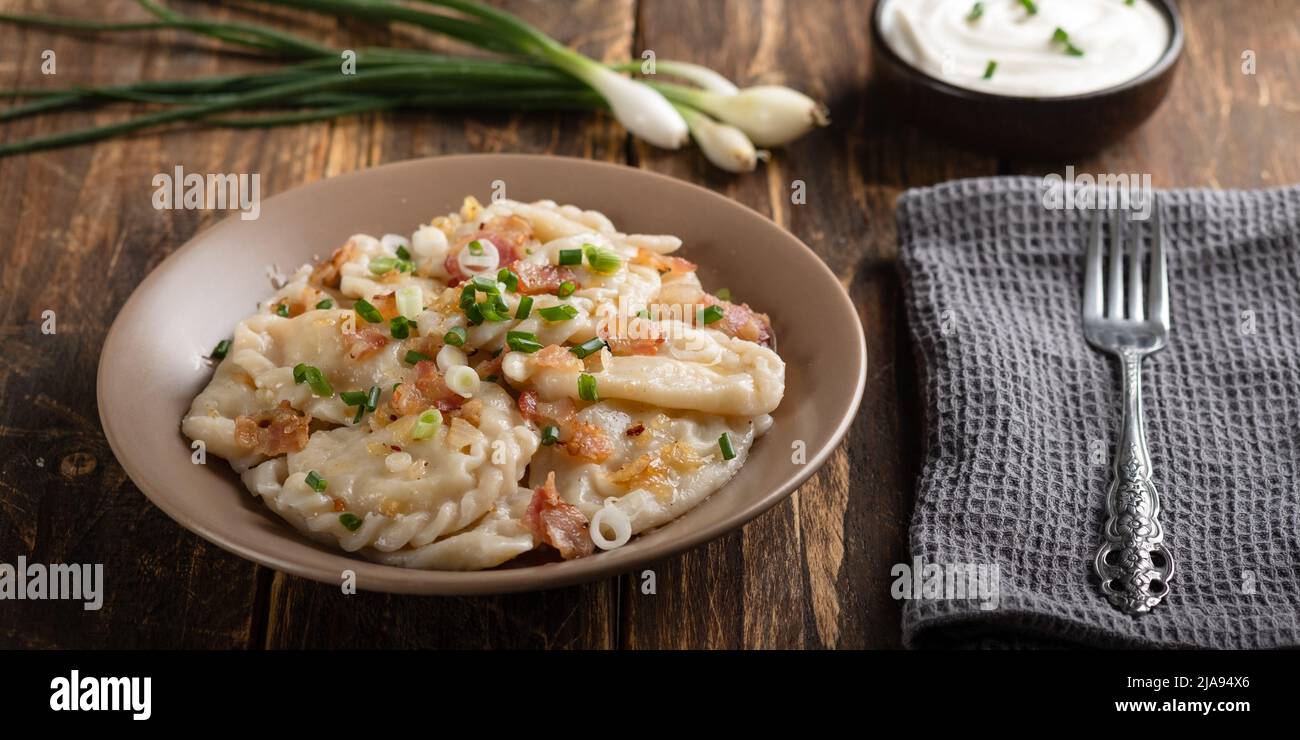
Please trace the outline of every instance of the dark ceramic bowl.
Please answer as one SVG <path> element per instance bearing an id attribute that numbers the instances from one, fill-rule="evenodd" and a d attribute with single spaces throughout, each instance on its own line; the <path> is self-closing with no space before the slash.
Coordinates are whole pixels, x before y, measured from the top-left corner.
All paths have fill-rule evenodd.
<path id="1" fill-rule="evenodd" d="M 1005 96 L 956 87 L 921 71 L 898 56 L 885 40 L 880 25 L 886 0 L 877 0 L 871 21 L 873 76 L 892 105 L 920 128 L 967 148 L 1022 159 L 1056 159 L 1093 153 L 1135 129 L 1153 113 L 1168 93 L 1185 42 L 1182 22 L 1174 0 L 1154 0 L 1154 5 L 1164 14 L 1171 27 L 1170 44 L 1156 63 L 1143 74 L 1122 84 L 1086 94 L 1052 98 Z"/>

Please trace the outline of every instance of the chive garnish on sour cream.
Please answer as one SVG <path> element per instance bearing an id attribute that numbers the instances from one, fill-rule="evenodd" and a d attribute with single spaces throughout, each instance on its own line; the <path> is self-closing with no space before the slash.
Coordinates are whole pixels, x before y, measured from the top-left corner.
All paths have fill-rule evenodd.
<path id="1" fill-rule="evenodd" d="M 1029 15 L 1036 15 L 1038 12 L 1038 8 L 1034 0 L 1019 0 L 1021 5 L 1024 6 Z"/>
<path id="2" fill-rule="evenodd" d="M 1062 27 L 1057 27 L 1054 31 L 1052 37 L 1052 42 L 1063 44 L 1065 48 L 1066 53 L 1072 56 L 1083 56 L 1085 52 L 1073 44 L 1068 33 Z"/>
<path id="3" fill-rule="evenodd" d="M 984 6 L 982 2 L 975 2 L 966 17 L 967 21 L 972 22 L 977 21 L 983 14 L 984 10 Z"/>
<path id="4" fill-rule="evenodd" d="M 989 60 L 986 66 L 982 79 L 988 80 L 992 78 L 997 67 L 997 60 Z"/>

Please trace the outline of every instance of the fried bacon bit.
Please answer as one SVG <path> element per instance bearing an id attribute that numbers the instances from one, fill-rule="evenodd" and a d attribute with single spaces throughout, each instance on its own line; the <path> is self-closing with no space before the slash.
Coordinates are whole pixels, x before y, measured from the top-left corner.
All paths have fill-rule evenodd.
<path id="1" fill-rule="evenodd" d="M 494 357 L 490 357 L 478 363 L 474 368 L 480 379 L 486 381 L 490 378 L 495 379 L 499 379 L 502 374 L 502 364 L 504 357 L 504 352 Z"/>
<path id="2" fill-rule="evenodd" d="M 323 260 L 315 266 L 309 280 L 311 284 L 324 287 L 338 288 L 341 280 L 341 270 L 343 265 L 354 257 L 356 252 L 356 244 L 350 239 L 347 243 L 335 250 L 328 260 Z"/>
<path id="3" fill-rule="evenodd" d="M 468 276 L 461 271 L 458 258 L 460 252 L 469 242 L 480 239 L 487 239 L 497 248 L 499 256 L 499 267 L 508 267 L 525 255 L 526 244 L 533 238 L 532 226 L 527 220 L 518 216 L 499 216 L 479 225 L 478 230 L 449 251 L 443 265 L 449 275 L 449 284 L 454 286 L 466 280 Z"/>
<path id="4" fill-rule="evenodd" d="M 518 289 L 521 294 L 530 295 L 556 293 L 565 281 L 573 282 L 575 286 L 580 287 L 575 272 L 567 267 L 527 262 L 518 262 L 512 268 L 519 279 Z"/>
<path id="5" fill-rule="evenodd" d="M 459 409 L 449 411 L 449 414 L 456 416 L 462 419 L 473 426 L 478 427 L 481 421 L 481 417 L 483 409 L 483 404 L 481 400 L 477 398 L 467 400 Z"/>
<path id="6" fill-rule="evenodd" d="M 561 441 L 558 445 L 573 457 L 601 463 L 613 453 L 613 445 L 602 429 L 593 424 L 579 420 L 576 416 L 573 403 L 569 398 L 554 402 L 542 402 L 535 391 L 528 390 L 521 393 L 517 402 L 521 415 L 526 419 L 538 424 L 555 424 L 560 430 Z"/>
<path id="7" fill-rule="evenodd" d="M 660 326 L 654 322 L 633 316 L 626 326 L 627 332 L 626 336 L 615 333 L 606 321 L 599 328 L 600 335 L 609 347 L 611 353 L 617 356 L 636 355 L 655 356 L 658 351 L 658 347 L 666 341 Z"/>
<path id="8" fill-rule="evenodd" d="M 240 447 L 270 457 L 302 450 L 308 442 L 311 418 L 291 407 L 288 401 L 281 401 L 278 407 L 253 416 L 241 415 L 235 419 L 235 440 Z"/>
<path id="9" fill-rule="evenodd" d="M 637 437 L 646 431 L 646 427 L 643 423 L 639 422 L 629 427 L 626 431 L 626 436 L 631 437 Z"/>
<path id="10" fill-rule="evenodd" d="M 636 255 L 631 259 L 631 263 L 652 267 L 663 273 L 689 273 L 697 270 L 697 265 L 683 258 L 662 254 L 643 248 L 638 248 Z"/>
<path id="11" fill-rule="evenodd" d="M 347 507 L 345 503 L 339 499 L 336 498 L 332 499 L 333 503 L 333 507 L 332 507 L 335 512 L 342 512 L 346 511 Z"/>
<path id="12" fill-rule="evenodd" d="M 390 338 L 377 329 L 370 327 L 362 327 L 355 333 L 344 333 L 349 358 L 355 361 L 364 360 L 382 349 L 388 342 Z"/>
<path id="13" fill-rule="evenodd" d="M 657 451 L 641 455 L 609 475 L 610 481 L 630 489 L 643 489 L 651 492 L 661 500 L 671 495 L 674 488 L 669 467 Z"/>
<path id="14" fill-rule="evenodd" d="M 746 304 L 736 304 L 719 299 L 707 293 L 704 297 L 704 304 L 720 306 L 724 311 L 723 318 L 707 327 L 721 331 L 729 336 L 753 342 L 770 347 L 773 335 L 769 317 L 765 314 L 754 311 Z"/>
<path id="15" fill-rule="evenodd" d="M 403 416 L 420 413 L 434 406 L 441 411 L 448 412 L 458 409 L 462 406 L 465 399 L 448 388 L 434 361 L 423 360 L 416 364 L 409 380 L 398 385 L 388 403 L 391 409 Z"/>
<path id="16" fill-rule="evenodd" d="M 380 313 L 384 320 L 390 320 L 398 315 L 398 311 L 394 292 L 390 292 L 373 296 L 370 301 Z"/>
<path id="17" fill-rule="evenodd" d="M 554 472 L 549 472 L 545 484 L 536 489 L 524 517 L 526 524 L 538 539 L 558 550 L 563 558 L 567 560 L 591 555 L 594 551 L 594 544 L 589 534 L 587 519 L 578 508 L 561 499 L 556 490 Z"/>
<path id="18" fill-rule="evenodd" d="M 539 368 L 581 371 L 584 367 L 582 361 L 565 347 L 558 345 L 550 345 L 530 356 L 529 361 L 534 367 Z"/>

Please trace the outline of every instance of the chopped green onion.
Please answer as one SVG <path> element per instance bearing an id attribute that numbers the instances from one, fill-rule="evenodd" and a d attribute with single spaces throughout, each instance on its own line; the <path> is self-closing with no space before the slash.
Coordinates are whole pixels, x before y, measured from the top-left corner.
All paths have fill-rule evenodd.
<path id="1" fill-rule="evenodd" d="M 1072 56 L 1083 56 L 1084 52 L 1073 44 L 1068 33 L 1062 27 L 1057 27 L 1054 31 L 1052 37 L 1052 41 L 1064 45 L 1066 53 Z"/>
<path id="2" fill-rule="evenodd" d="M 543 345 L 539 343 L 535 334 L 521 331 L 509 331 L 507 334 L 507 344 L 512 350 L 527 353 L 533 353 L 542 349 Z"/>
<path id="3" fill-rule="evenodd" d="M 423 289 L 417 285 L 408 285 L 397 290 L 395 296 L 395 303 L 399 314 L 412 321 L 416 319 L 424 309 L 423 302 Z"/>
<path id="4" fill-rule="evenodd" d="M 972 7 L 966 18 L 967 21 L 973 22 L 978 20 L 983 14 L 984 10 L 984 6 L 982 2 L 975 2 Z"/>
<path id="5" fill-rule="evenodd" d="M 482 244 L 479 240 L 473 240 L 467 244 L 467 248 L 470 254 L 476 256 L 481 256 L 484 252 L 484 248 Z"/>
<path id="6" fill-rule="evenodd" d="M 636 316 L 647 320 L 651 318 L 650 310 L 646 309 L 642 309 L 636 313 Z"/>
<path id="7" fill-rule="evenodd" d="M 470 282 L 474 289 L 488 295 L 495 295 L 499 293 L 499 289 L 496 280 L 488 276 L 479 275 L 472 278 Z"/>
<path id="8" fill-rule="evenodd" d="M 594 402 L 599 401 L 599 396 L 597 390 L 597 384 L 596 380 L 592 375 L 585 373 L 580 373 L 578 380 L 578 389 L 579 397 L 583 400 Z"/>
<path id="9" fill-rule="evenodd" d="M 316 304 L 315 308 L 321 310 L 327 310 L 333 308 L 333 299 L 327 298 L 320 301 Z"/>
<path id="10" fill-rule="evenodd" d="M 366 321 L 370 323 L 383 323 L 383 317 L 376 307 L 365 299 L 358 299 L 354 305 L 354 311 Z"/>
<path id="11" fill-rule="evenodd" d="M 396 339 L 407 339 L 410 335 L 410 322 L 404 315 L 399 315 L 390 320 L 390 332 L 392 337 Z"/>
<path id="12" fill-rule="evenodd" d="M 317 492 L 322 492 L 326 489 L 328 484 L 326 480 L 319 475 L 316 470 L 311 470 L 307 475 L 305 481 L 307 485 Z"/>
<path id="13" fill-rule="evenodd" d="M 339 515 L 339 522 L 348 530 L 354 532 L 358 530 L 363 525 L 363 520 L 350 512 L 346 512 Z"/>
<path id="14" fill-rule="evenodd" d="M 584 244 L 583 248 L 590 270 L 597 273 L 606 274 L 615 272 L 624 264 L 622 259 L 615 251 L 590 244 Z"/>
<path id="15" fill-rule="evenodd" d="M 724 460 L 733 460 L 736 456 L 729 433 L 725 432 L 718 438 L 718 443 Z"/>
<path id="16" fill-rule="evenodd" d="M 505 321 L 510 319 L 510 314 L 509 307 L 500 294 L 491 296 L 490 300 L 480 303 L 476 305 L 483 319 L 496 322 Z"/>
<path id="17" fill-rule="evenodd" d="M 727 288 L 722 288 L 715 293 L 715 296 L 720 300 L 731 302 L 732 300 L 732 295 L 731 291 Z"/>
<path id="18" fill-rule="evenodd" d="M 364 391 L 344 391 L 338 395 L 345 405 L 352 406 L 365 406 L 367 399 L 367 393 Z"/>
<path id="19" fill-rule="evenodd" d="M 371 388 L 368 394 L 365 404 L 366 410 L 373 412 L 376 410 L 381 391 L 380 387 L 377 385 Z"/>
<path id="20" fill-rule="evenodd" d="M 538 314 L 548 322 L 559 322 L 573 319 L 578 315 L 578 311 L 574 306 L 565 304 L 538 309 Z"/>
<path id="21" fill-rule="evenodd" d="M 482 324 L 484 321 L 484 316 L 478 304 L 474 304 L 464 310 L 468 325 L 475 326 Z"/>
<path id="22" fill-rule="evenodd" d="M 991 79 L 993 76 L 998 64 L 996 60 L 989 60 L 986 66 L 982 79 Z"/>
<path id="23" fill-rule="evenodd" d="M 426 354 L 413 350 L 409 350 L 404 357 L 406 363 L 414 365 L 421 361 L 427 361 L 433 359 Z"/>
<path id="24" fill-rule="evenodd" d="M 409 436 L 414 440 L 420 440 L 427 439 L 436 434 L 443 421 L 441 412 L 435 407 L 420 414 L 412 428 Z"/>
<path id="25" fill-rule="evenodd" d="M 531 296 L 523 296 L 519 299 L 515 318 L 518 320 L 524 320 L 528 318 L 531 312 L 534 300 Z"/>
<path id="26" fill-rule="evenodd" d="M 369 271 L 377 275 L 381 275 L 390 272 L 397 267 L 398 259 L 394 257 L 377 257 L 371 259 L 369 263 Z"/>
<path id="27" fill-rule="evenodd" d="M 707 325 L 713 323 L 722 319 L 725 314 L 724 310 L 721 306 L 711 305 L 704 308 L 701 314 L 702 324 Z"/>
<path id="28" fill-rule="evenodd" d="M 462 310 L 467 310 L 473 306 L 476 302 L 474 289 L 472 285 L 467 283 L 462 290 L 460 294 L 459 305 Z"/>
<path id="29" fill-rule="evenodd" d="M 581 249 L 563 249 L 558 251 L 558 264 L 562 266 L 580 265 L 582 263 L 583 253 Z"/>
<path id="30" fill-rule="evenodd" d="M 576 289 L 576 285 L 571 281 L 566 280 L 562 282 L 557 291 L 557 296 L 563 298 L 567 297 L 573 294 Z"/>
<path id="31" fill-rule="evenodd" d="M 1038 11 L 1038 8 L 1034 0 L 1019 0 L 1020 4 L 1024 6 L 1029 15 L 1036 15 Z"/>
<path id="32" fill-rule="evenodd" d="M 289 317 L 289 309 L 287 304 L 281 303 L 276 306 L 275 313 L 282 317 Z"/>
<path id="33" fill-rule="evenodd" d="M 359 424 L 362 420 L 366 411 L 364 403 L 357 406 L 357 410 L 355 415 L 353 418 L 353 424 Z"/>
<path id="34" fill-rule="evenodd" d="M 517 275 L 508 268 L 503 268 L 498 271 L 497 278 L 498 282 L 505 284 L 507 291 L 512 292 L 517 292 L 518 284 L 519 280 Z"/>
<path id="35" fill-rule="evenodd" d="M 444 334 L 444 341 L 446 344 L 462 348 L 467 340 L 467 332 L 465 327 L 454 327 Z"/>
<path id="36" fill-rule="evenodd" d="M 601 350 L 607 345 L 601 338 L 597 337 L 570 348 L 569 351 L 581 359 Z"/>
<path id="37" fill-rule="evenodd" d="M 404 245 L 399 245 L 396 250 L 396 254 L 398 258 L 404 261 L 411 261 L 411 255 Z"/>
<path id="38" fill-rule="evenodd" d="M 211 358 L 220 360 L 226 357 L 231 346 L 231 340 L 227 339 L 223 339 L 217 343 L 210 355 Z"/>
<path id="39" fill-rule="evenodd" d="M 310 385 L 314 395 L 322 397 L 332 397 L 334 393 L 333 388 L 318 368 L 304 363 L 299 363 L 293 369 L 292 373 L 295 384 L 306 382 Z"/>
<path id="40" fill-rule="evenodd" d="M 555 444 L 559 438 L 559 428 L 553 425 L 547 425 L 541 429 L 541 445 L 548 446 Z"/>

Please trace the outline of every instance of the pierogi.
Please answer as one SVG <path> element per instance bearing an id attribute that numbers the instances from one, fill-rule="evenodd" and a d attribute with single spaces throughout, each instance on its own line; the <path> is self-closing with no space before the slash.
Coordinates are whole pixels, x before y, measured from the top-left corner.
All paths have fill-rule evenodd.
<path id="1" fill-rule="evenodd" d="M 706 293 L 675 236 L 623 234 L 603 214 L 549 201 L 480 203 L 468 197 L 458 212 L 435 218 L 408 237 L 355 235 L 326 258 L 298 270 L 212 351 L 215 373 L 180 424 L 184 434 L 231 464 L 251 492 L 302 533 L 376 561 L 411 568 L 466 570 L 490 568 L 540 547 L 568 560 L 623 546 L 634 535 L 677 519 L 723 486 L 742 466 L 784 394 L 784 369 L 767 316 L 730 297 Z"/>

